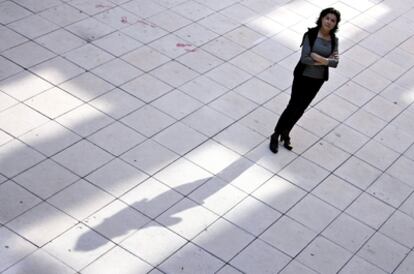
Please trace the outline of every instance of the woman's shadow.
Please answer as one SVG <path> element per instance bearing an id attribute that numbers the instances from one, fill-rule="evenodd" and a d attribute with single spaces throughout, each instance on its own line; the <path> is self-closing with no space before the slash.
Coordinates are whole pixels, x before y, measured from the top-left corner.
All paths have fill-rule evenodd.
<path id="1" fill-rule="evenodd" d="M 119 211 L 112 216 L 104 219 L 101 223 L 81 235 L 76 244 L 75 250 L 82 251 L 90 251 L 98 248 L 104 245 L 110 240 L 127 234 L 132 230 L 141 230 L 143 227 L 148 228 L 150 224 L 156 226 L 172 226 L 182 221 L 182 218 L 173 216 L 180 212 L 202 205 L 206 199 L 220 190 L 254 164 L 255 163 L 242 157 L 230 165 L 220 172 L 217 176 L 223 175 L 226 180 L 221 180 L 226 183 L 212 183 L 210 187 L 206 188 L 197 195 L 197 203 L 183 203 L 179 206 L 172 206 L 163 213 L 162 225 L 155 222 L 150 222 L 142 223 L 142 221 L 130 222 L 128 226 L 122 226 L 122 229 L 115 225 L 121 222 L 125 222 L 125 217 L 131 209 L 131 207 L 136 209 L 157 207 L 165 202 L 172 195 L 177 195 L 177 193 L 192 193 L 206 183 L 215 178 L 215 176 L 205 178 L 178 186 L 159 195 L 149 200 L 145 198 L 130 205 Z M 90 240 L 96 231 L 106 231 L 105 236 L 108 240 L 103 240 L 91 242 Z M 168 212 L 168 216 L 165 216 L 165 212 Z M 182 200 L 181 198 L 175 205 Z"/>

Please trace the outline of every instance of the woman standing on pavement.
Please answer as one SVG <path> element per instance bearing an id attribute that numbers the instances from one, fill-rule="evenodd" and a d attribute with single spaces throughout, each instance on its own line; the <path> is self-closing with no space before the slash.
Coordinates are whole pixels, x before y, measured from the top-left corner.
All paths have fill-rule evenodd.
<path id="1" fill-rule="evenodd" d="M 278 153 L 278 147 L 279 137 L 286 149 L 291 150 L 292 148 L 289 135 L 292 128 L 300 118 L 315 96 L 329 76 L 329 67 L 337 67 L 338 63 L 338 40 L 335 34 L 338 28 L 338 24 L 341 18 L 340 12 L 331 7 L 322 10 L 316 23 L 317 27 L 311 28 L 304 34 L 301 46 L 302 46 L 301 57 L 294 71 L 294 77 L 290 100 L 286 108 L 280 117 L 272 134 L 270 140 L 270 150 L 274 153 Z"/>

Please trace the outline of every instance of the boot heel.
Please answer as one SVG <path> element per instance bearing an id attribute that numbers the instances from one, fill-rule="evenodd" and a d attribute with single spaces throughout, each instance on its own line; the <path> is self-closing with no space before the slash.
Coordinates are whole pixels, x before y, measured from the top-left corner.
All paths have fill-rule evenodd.
<path id="1" fill-rule="evenodd" d="M 273 133 L 270 138 L 270 141 L 269 148 L 273 153 L 277 153 L 278 151 L 278 139 L 279 135 L 275 133 Z"/>

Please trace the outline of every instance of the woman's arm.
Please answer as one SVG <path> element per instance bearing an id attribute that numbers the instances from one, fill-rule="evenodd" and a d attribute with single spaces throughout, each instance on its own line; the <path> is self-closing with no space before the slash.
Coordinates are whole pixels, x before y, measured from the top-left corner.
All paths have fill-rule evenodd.
<path id="1" fill-rule="evenodd" d="M 301 52 L 301 56 L 300 60 L 303 64 L 310 65 L 314 65 L 316 64 L 314 59 L 311 56 L 311 49 L 310 42 L 308 36 L 309 35 L 305 35 Z"/>

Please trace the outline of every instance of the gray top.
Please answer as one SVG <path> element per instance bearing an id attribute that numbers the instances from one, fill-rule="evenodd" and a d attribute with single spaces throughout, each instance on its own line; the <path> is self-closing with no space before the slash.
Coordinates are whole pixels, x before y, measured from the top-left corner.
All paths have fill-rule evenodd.
<path id="1" fill-rule="evenodd" d="M 300 59 L 302 63 L 307 64 L 303 72 L 303 75 L 309 77 L 319 79 L 324 79 L 324 65 L 313 65 L 315 64 L 314 60 L 313 60 L 310 55 L 312 51 L 324 57 L 329 59 L 328 67 L 337 67 L 338 63 L 338 60 L 333 58 L 329 58 L 331 51 L 331 41 L 318 37 L 316 39 L 311 52 L 311 48 L 308 36 L 306 34 L 303 44 L 301 55 L 301 59 Z M 338 41 L 336 41 L 336 46 L 333 52 L 338 52 Z"/>

